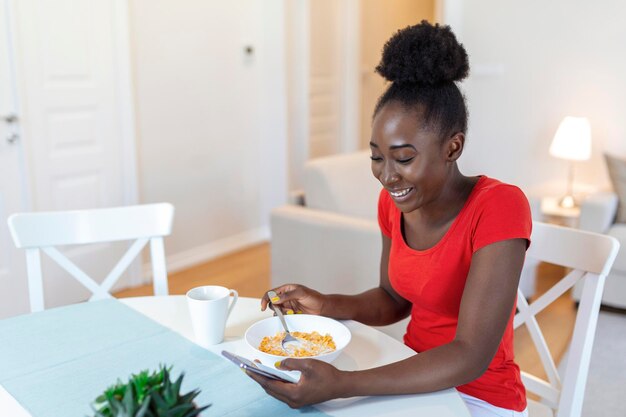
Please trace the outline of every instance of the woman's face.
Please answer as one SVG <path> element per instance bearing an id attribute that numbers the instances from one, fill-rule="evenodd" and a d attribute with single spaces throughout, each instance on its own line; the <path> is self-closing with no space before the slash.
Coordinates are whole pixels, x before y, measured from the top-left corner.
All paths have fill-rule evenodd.
<path id="1" fill-rule="evenodd" d="M 372 161 L 371 166 L 373 174 L 389 193 L 399 210 L 408 213 L 428 205 L 436 200 L 443 190 L 449 175 L 451 165 L 458 156 L 451 158 L 449 141 L 442 141 L 435 132 L 424 129 L 416 111 L 407 110 L 397 102 L 389 102 L 380 109 L 373 121 L 372 136 L 370 144 Z"/>

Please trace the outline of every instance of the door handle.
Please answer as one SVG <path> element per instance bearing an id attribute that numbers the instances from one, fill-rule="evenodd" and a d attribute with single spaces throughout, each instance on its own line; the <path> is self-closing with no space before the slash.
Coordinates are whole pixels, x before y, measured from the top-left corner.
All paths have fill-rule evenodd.
<path id="1" fill-rule="evenodd" d="M 1 115 L 0 116 L 0 120 L 4 121 L 5 123 L 9 125 L 16 124 L 19 120 L 17 115 L 12 113 L 11 114 Z M 15 144 L 19 139 L 19 134 L 16 132 L 12 132 L 7 135 L 6 138 L 7 143 L 11 145 Z"/>
<path id="2" fill-rule="evenodd" d="M 8 135 L 7 134 L 6 140 L 8 144 L 12 145 L 18 141 L 19 140 L 19 136 L 17 133 L 13 133 Z"/>
<path id="3" fill-rule="evenodd" d="M 13 124 L 18 122 L 18 116 L 15 114 L 9 114 L 5 115 L 0 115 L 0 119 L 2 119 L 5 123 L 9 124 Z"/>

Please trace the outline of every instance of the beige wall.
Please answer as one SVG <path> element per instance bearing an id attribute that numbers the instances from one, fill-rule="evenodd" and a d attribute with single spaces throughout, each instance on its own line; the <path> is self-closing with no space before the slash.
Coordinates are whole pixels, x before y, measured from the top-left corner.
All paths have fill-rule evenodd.
<path id="1" fill-rule="evenodd" d="M 418 23 L 423 19 L 433 22 L 435 11 L 435 1 L 395 0 L 361 0 L 361 45 L 360 49 L 361 55 L 361 130 L 360 134 L 362 147 L 368 148 L 371 134 L 371 120 L 376 101 L 385 89 L 385 80 L 374 71 L 380 60 L 383 46 L 390 36 L 399 29 Z"/>

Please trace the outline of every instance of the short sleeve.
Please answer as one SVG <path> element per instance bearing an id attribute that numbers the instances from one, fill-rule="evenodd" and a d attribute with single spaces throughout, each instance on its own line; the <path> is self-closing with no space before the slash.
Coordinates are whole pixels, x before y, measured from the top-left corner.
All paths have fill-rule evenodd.
<path id="1" fill-rule="evenodd" d="M 501 184 L 484 191 L 478 211 L 472 238 L 472 250 L 475 252 L 485 246 L 500 241 L 519 238 L 527 240 L 527 247 L 530 243 L 530 237 L 532 229 L 532 221 L 530 208 L 527 198 L 519 188 L 512 185 Z"/>
<path id="2" fill-rule="evenodd" d="M 388 192 L 384 189 L 382 189 L 379 195 L 378 204 L 378 222 L 382 233 L 387 237 L 391 238 L 392 230 L 392 225 L 390 216 L 391 212 L 390 208 L 390 204 L 394 204 L 390 200 Z"/>

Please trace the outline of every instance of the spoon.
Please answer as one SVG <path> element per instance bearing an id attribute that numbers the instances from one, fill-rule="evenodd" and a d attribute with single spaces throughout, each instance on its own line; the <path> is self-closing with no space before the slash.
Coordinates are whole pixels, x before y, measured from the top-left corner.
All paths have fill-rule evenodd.
<path id="1" fill-rule="evenodd" d="M 291 334 L 286 323 L 285 319 L 280 307 L 276 306 L 276 308 L 272 308 L 279 318 L 285 331 L 285 336 L 282 341 L 281 345 L 284 351 L 291 354 L 296 347 L 294 344 L 298 344 L 298 348 L 301 344 L 301 341 L 292 335 Z M 270 300 L 274 299 L 278 295 L 273 291 L 268 291 L 267 294 Z"/>

